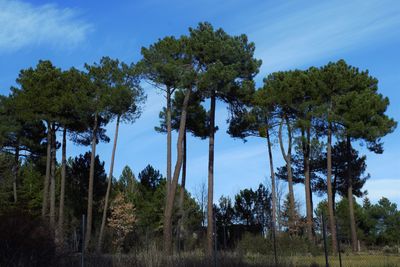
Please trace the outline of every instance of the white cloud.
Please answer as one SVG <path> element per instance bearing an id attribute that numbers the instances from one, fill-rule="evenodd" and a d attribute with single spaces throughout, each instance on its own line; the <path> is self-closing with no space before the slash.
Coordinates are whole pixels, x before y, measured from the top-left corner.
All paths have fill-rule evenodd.
<path id="1" fill-rule="evenodd" d="M 90 24 L 80 19 L 77 10 L 68 8 L 61 8 L 55 5 L 47 4 L 39 6 L 35 6 L 31 4 L 20 1 L 16 1 L 0 0 L 0 52 L 9 51 L 14 51 L 28 46 L 35 45 L 49 44 L 54 46 L 71 47 L 83 42 L 92 28 Z"/>

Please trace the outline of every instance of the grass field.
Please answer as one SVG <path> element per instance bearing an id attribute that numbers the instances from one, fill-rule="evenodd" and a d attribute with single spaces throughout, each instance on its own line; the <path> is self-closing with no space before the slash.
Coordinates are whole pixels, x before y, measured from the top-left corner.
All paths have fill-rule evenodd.
<path id="1" fill-rule="evenodd" d="M 87 255 L 85 262 L 85 267 L 101 267 L 109 266 L 120 267 L 124 266 L 141 267 L 164 267 L 168 266 L 187 267 L 215 266 L 213 261 L 209 258 L 205 257 L 202 253 L 196 252 L 184 253 L 170 257 L 164 258 L 160 252 L 153 251 L 150 253 L 128 254 L 119 254 Z M 368 254 L 342 254 L 342 267 L 400 267 L 400 255 Z M 221 267 L 271 267 L 276 266 L 273 257 L 259 254 L 252 254 L 240 255 L 236 253 L 227 252 L 219 254 L 216 266 Z M 325 267 L 325 260 L 324 256 L 313 256 L 280 256 L 278 266 L 283 267 Z M 75 257 L 70 257 L 59 266 L 80 266 L 80 256 L 76 255 Z M 338 257 L 329 257 L 329 267 L 340 267 Z"/>
<path id="2" fill-rule="evenodd" d="M 366 254 L 352 255 L 348 255 L 344 254 L 342 257 L 342 266 L 345 267 L 400 267 L 400 255 L 372 255 Z M 309 266 L 313 264 L 317 264 L 317 266 L 325 266 L 325 256 L 310 257 L 300 256 L 298 257 L 293 257 L 290 262 L 295 266 Z M 334 257 L 330 256 L 332 257 L 328 257 L 329 267 L 340 267 L 338 255 Z"/>

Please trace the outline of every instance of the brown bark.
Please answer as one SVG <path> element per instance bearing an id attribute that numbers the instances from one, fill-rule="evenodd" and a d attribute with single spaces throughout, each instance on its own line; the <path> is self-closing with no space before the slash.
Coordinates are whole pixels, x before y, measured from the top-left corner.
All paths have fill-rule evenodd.
<path id="1" fill-rule="evenodd" d="M 56 140 L 55 125 L 53 122 L 52 131 L 51 154 L 51 159 L 50 180 L 50 225 L 52 229 L 50 230 L 54 231 L 55 229 L 55 197 L 56 199 L 55 192 L 56 182 L 55 178 L 56 160 Z"/>
<path id="2" fill-rule="evenodd" d="M 166 190 L 167 190 L 166 194 L 167 198 L 170 190 L 171 178 L 172 166 L 171 168 L 172 162 L 171 164 L 172 154 L 171 156 L 172 150 L 172 136 L 171 115 L 171 89 L 167 88 L 166 92 L 167 98 L 167 111 L 166 109 L 167 115 L 167 165 L 167 177 Z"/>
<path id="3" fill-rule="evenodd" d="M 213 197 L 214 175 L 214 146 L 215 124 L 215 113 L 216 99 L 215 92 L 214 89 L 211 93 L 210 113 L 209 146 L 209 150 L 208 173 L 208 190 L 207 213 L 207 254 L 212 257 L 213 253 L 213 241 L 214 233 L 213 228 L 214 224 L 213 207 Z"/>
<path id="4" fill-rule="evenodd" d="M 50 175 L 51 155 L 51 144 L 52 140 L 51 129 L 51 125 L 48 121 L 47 124 L 47 145 L 46 166 L 46 172 L 44 182 L 43 192 L 42 207 L 42 215 L 43 219 L 47 214 L 48 210 L 48 205 L 49 187 Z"/>
<path id="5" fill-rule="evenodd" d="M 347 138 L 347 176 L 348 190 L 347 195 L 348 193 L 349 211 L 350 224 L 352 247 L 354 253 L 358 250 L 356 227 L 354 210 L 353 195 L 352 183 L 351 164 L 351 141 L 349 135 Z"/>
<path id="6" fill-rule="evenodd" d="M 93 195 L 94 171 L 95 164 L 96 146 L 96 142 L 97 142 L 96 138 L 98 119 L 98 114 L 96 113 L 95 115 L 92 136 L 91 160 L 90 167 L 89 177 L 88 198 L 87 219 L 86 227 L 85 242 L 85 250 L 87 250 L 89 246 L 91 240 L 92 218 Z"/>
<path id="7" fill-rule="evenodd" d="M 334 200 L 332 190 L 332 183 L 331 179 L 332 173 L 332 163 L 331 159 L 332 155 L 331 149 L 332 137 L 331 125 L 330 124 L 328 130 L 327 151 L 327 182 L 328 200 L 328 204 L 329 220 L 331 233 L 332 245 L 332 250 L 335 255 L 337 252 L 337 242 L 336 227 L 335 223 L 334 204 Z"/>
<path id="8" fill-rule="evenodd" d="M 269 129 L 267 127 L 266 131 L 267 145 L 268 149 L 269 161 L 270 168 L 271 180 L 272 208 L 272 229 L 275 235 L 276 231 L 276 198 L 275 179 L 275 175 L 273 163 L 272 147 L 269 133 Z"/>
<path id="9" fill-rule="evenodd" d="M 181 236 L 184 230 L 184 198 L 185 194 L 186 174 L 186 167 L 187 153 L 186 130 L 185 128 L 183 139 L 183 155 L 182 172 L 181 189 L 179 199 L 179 209 L 180 213 L 179 226 L 179 232 Z M 179 236 L 178 235 L 179 243 L 181 237 Z"/>
<path id="10" fill-rule="evenodd" d="M 17 139 L 15 150 L 14 166 L 13 171 L 13 189 L 14 203 L 17 203 L 18 198 L 17 195 L 17 183 L 19 170 L 19 166 L 20 148 L 19 139 Z"/>
<path id="11" fill-rule="evenodd" d="M 170 189 L 166 203 L 166 206 L 164 212 L 164 225 L 163 229 L 164 247 L 164 252 L 166 256 L 172 254 L 172 215 L 175 197 L 179 176 L 182 165 L 183 157 L 183 140 L 186 122 L 187 108 L 191 91 L 191 89 L 188 89 L 185 95 L 183 104 L 181 117 L 179 130 L 177 144 L 177 160 L 175 166 Z"/>
<path id="12" fill-rule="evenodd" d="M 310 241 L 313 240 L 313 215 L 311 195 L 312 194 L 311 190 L 310 177 L 310 130 L 308 127 L 305 134 L 305 132 L 303 128 L 302 131 L 302 143 L 304 162 L 304 169 L 305 185 L 306 207 L 307 234 L 307 236 Z"/>
<path id="13" fill-rule="evenodd" d="M 289 122 L 289 121 L 285 116 L 281 121 L 279 128 L 278 138 L 282 154 L 283 157 L 286 163 L 288 180 L 289 194 L 289 232 L 293 232 L 294 229 L 293 229 L 295 217 L 295 201 L 294 199 L 293 180 L 291 162 L 291 153 L 292 143 L 291 128 Z M 286 153 L 283 145 L 282 134 L 282 129 L 284 121 L 286 121 L 288 134 L 288 148 Z"/>
<path id="14" fill-rule="evenodd" d="M 97 245 L 97 251 L 100 252 L 101 250 L 103 237 L 104 235 L 104 230 L 106 222 L 107 212 L 108 207 L 109 197 L 111 190 L 112 181 L 114 164 L 115 159 L 115 155 L 117 143 L 119 126 L 120 122 L 120 116 L 118 116 L 116 122 L 116 126 L 114 139 L 112 152 L 108 182 L 103 211 L 102 221 Z"/>
<path id="15" fill-rule="evenodd" d="M 61 174 L 60 195 L 59 210 L 58 229 L 58 233 L 60 242 L 62 245 L 63 241 L 64 233 L 63 229 L 64 219 L 64 208 L 65 190 L 66 170 L 66 138 L 67 130 L 65 126 L 64 127 L 63 131 L 62 144 L 62 155 L 61 170 Z"/>

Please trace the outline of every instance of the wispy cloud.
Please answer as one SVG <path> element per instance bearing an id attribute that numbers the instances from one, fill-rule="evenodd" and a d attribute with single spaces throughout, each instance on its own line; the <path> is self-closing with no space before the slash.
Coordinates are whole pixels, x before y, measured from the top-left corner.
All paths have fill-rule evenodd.
<path id="1" fill-rule="evenodd" d="M 14 51 L 29 46 L 36 45 L 49 44 L 53 46 L 71 47 L 83 42 L 92 28 L 90 24 L 81 19 L 77 10 L 68 8 L 61 8 L 52 4 L 48 4 L 37 6 L 20 1 L 4 0 L 0 0 L 0 52 L 7 52 Z"/>
<path id="2" fill-rule="evenodd" d="M 263 59 L 263 71 L 269 72 L 312 64 L 317 61 L 339 56 L 348 51 L 391 36 L 396 36 L 400 31 L 400 5 L 395 1 L 365 1 L 331 2 L 319 1 L 314 3 L 302 4 L 302 6 L 284 5 L 268 10 L 261 15 L 255 17 L 263 17 L 263 22 L 253 23 L 254 27 L 249 26 L 250 37 L 257 43 L 257 56 Z"/>

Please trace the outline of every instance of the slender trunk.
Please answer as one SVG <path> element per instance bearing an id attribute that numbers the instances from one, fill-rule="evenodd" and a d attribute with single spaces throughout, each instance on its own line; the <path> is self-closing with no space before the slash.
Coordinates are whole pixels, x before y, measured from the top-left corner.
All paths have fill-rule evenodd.
<path id="1" fill-rule="evenodd" d="M 354 253 L 358 250 L 356 227 L 354 209 L 353 196 L 351 166 L 351 143 L 350 136 L 347 136 L 347 176 L 348 190 L 347 195 L 348 193 L 349 211 L 350 225 L 351 233 L 352 247 Z"/>
<path id="2" fill-rule="evenodd" d="M 305 132 L 303 128 L 302 131 L 302 142 L 304 162 L 304 166 L 305 188 L 306 204 L 307 230 L 307 234 L 309 241 L 313 240 L 313 219 L 312 212 L 313 214 L 312 205 L 311 195 L 310 170 L 310 128 L 307 128 L 306 133 Z"/>
<path id="3" fill-rule="evenodd" d="M 185 193 L 186 175 L 186 167 L 187 153 L 186 130 L 185 128 L 183 139 L 183 154 L 182 173 L 181 188 L 179 202 L 180 219 L 179 220 L 179 233 L 183 234 L 184 228 L 184 197 Z M 180 236 L 178 236 L 179 241 L 180 243 Z"/>
<path id="4" fill-rule="evenodd" d="M 269 132 L 269 130 L 267 126 L 266 133 L 267 142 L 268 150 L 269 160 L 271 179 L 271 187 L 272 193 L 271 191 L 272 197 L 272 229 L 275 235 L 276 229 L 276 197 L 275 180 L 275 176 L 273 162 L 272 147 Z"/>
<path id="5" fill-rule="evenodd" d="M 187 108 L 191 91 L 191 89 L 188 89 L 185 95 L 183 105 L 178 136 L 177 147 L 177 160 L 175 166 L 170 189 L 166 203 L 164 214 L 164 225 L 163 229 L 164 247 L 164 251 L 165 255 L 170 255 L 172 252 L 172 216 L 175 197 L 179 176 L 182 165 L 183 157 L 183 139 L 185 128 L 186 122 Z"/>
<path id="6" fill-rule="evenodd" d="M 104 230 L 106 222 L 107 212 L 108 207 L 109 197 L 111 190 L 112 181 L 114 164 L 115 159 L 115 155 L 117 143 L 119 126 L 120 122 L 120 116 L 117 117 L 116 126 L 114 140 L 112 153 L 111 160 L 110 169 L 109 173 L 107 189 L 106 193 L 104 206 L 103 211 L 102 221 L 97 245 L 97 251 L 100 252 L 101 250 L 103 237 L 104 235 Z"/>
<path id="7" fill-rule="evenodd" d="M 291 151 L 292 141 L 291 130 L 289 122 L 290 121 L 286 118 L 282 118 L 279 128 L 279 134 L 278 132 L 280 146 L 283 157 L 286 163 L 288 180 L 289 194 L 289 232 L 291 233 L 294 231 L 295 209 L 294 191 L 293 188 L 293 180 L 291 162 Z M 283 144 L 282 135 L 282 129 L 284 121 L 285 120 L 286 120 L 288 132 L 288 146 L 287 153 L 285 152 Z"/>
<path id="8" fill-rule="evenodd" d="M 95 167 L 96 143 L 97 142 L 96 138 L 98 119 L 98 114 L 96 113 L 95 115 L 92 136 L 91 160 L 90 165 L 89 180 L 88 195 L 87 219 L 86 231 L 85 240 L 85 250 L 87 250 L 89 246 L 91 238 L 92 218 L 93 195 L 94 171 Z"/>
<path id="9" fill-rule="evenodd" d="M 208 175 L 208 191 L 207 214 L 207 253 L 209 256 L 213 255 L 213 240 L 214 234 L 213 227 L 214 223 L 213 206 L 213 197 L 214 175 L 214 146 L 215 124 L 215 113 L 216 99 L 215 92 L 216 91 L 212 90 L 211 95 L 210 112 L 209 147 Z"/>
<path id="10" fill-rule="evenodd" d="M 48 211 L 48 203 L 49 187 L 50 175 L 51 155 L 51 142 L 52 137 L 51 132 L 51 126 L 50 122 L 47 122 L 47 145 L 46 166 L 46 172 L 44 182 L 43 192 L 42 207 L 42 217 L 44 218 L 46 215 Z"/>
<path id="11" fill-rule="evenodd" d="M 64 214 L 64 208 L 65 190 L 66 170 L 66 139 L 67 129 L 64 125 L 63 131 L 62 144 L 62 153 L 61 172 L 61 176 L 60 195 L 59 210 L 58 229 L 58 233 L 60 242 L 62 245 L 63 241 L 64 231 L 63 232 Z"/>
<path id="12" fill-rule="evenodd" d="M 15 152 L 14 164 L 13 183 L 13 189 L 14 203 L 17 203 L 17 184 L 19 168 L 19 164 L 20 150 L 19 138 L 18 138 L 16 143 Z"/>
<path id="13" fill-rule="evenodd" d="M 332 133 L 331 126 L 330 124 L 328 130 L 327 151 L 327 182 L 328 200 L 328 204 L 329 220 L 331 233 L 332 243 L 332 250 L 335 255 L 337 252 L 337 243 L 336 228 L 335 224 L 334 205 L 334 200 L 332 190 L 332 184 L 331 180 L 332 172 L 332 158 L 331 160 L 332 154 L 331 149 L 332 137 Z"/>
<path id="14" fill-rule="evenodd" d="M 334 211 L 335 213 L 335 207 L 336 199 L 335 201 L 337 189 L 338 185 L 337 184 L 337 175 L 338 171 L 336 166 L 335 165 L 334 175 L 332 191 L 333 197 L 332 195 L 333 202 L 332 200 L 334 207 L 333 205 Z"/>
<path id="15" fill-rule="evenodd" d="M 172 145 L 171 147 L 172 141 L 172 136 L 171 115 L 171 89 L 167 87 L 167 111 L 166 109 L 167 117 L 167 176 L 166 191 L 167 189 L 166 195 L 167 199 L 170 190 L 171 178 L 171 174 L 172 166 L 171 168 L 172 162 L 171 164 L 172 152 Z"/>
<path id="16" fill-rule="evenodd" d="M 51 152 L 51 159 L 50 180 L 50 225 L 52 229 L 50 230 L 54 231 L 55 229 L 55 196 L 55 190 L 56 184 L 55 186 L 56 181 L 55 177 L 56 159 L 56 140 L 55 125 L 53 122 L 52 131 L 52 138 L 51 147 L 52 145 Z"/>

